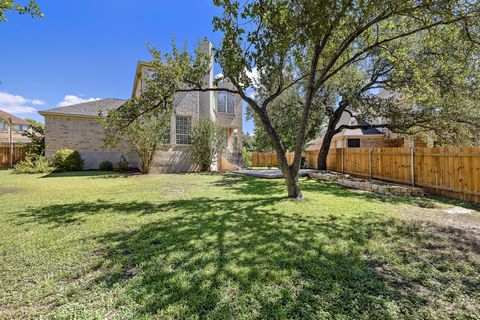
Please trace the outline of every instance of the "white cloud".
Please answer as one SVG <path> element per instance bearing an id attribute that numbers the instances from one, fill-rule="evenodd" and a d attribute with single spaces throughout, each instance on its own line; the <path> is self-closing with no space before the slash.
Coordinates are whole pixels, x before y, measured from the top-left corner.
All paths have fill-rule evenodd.
<path id="1" fill-rule="evenodd" d="M 33 101 L 32 99 L 32 104 L 36 106 L 40 106 L 45 104 L 45 102 L 43 100 L 35 99 Z"/>
<path id="2" fill-rule="evenodd" d="M 6 92 L 0 92 L 0 103 L 3 105 L 8 105 L 6 106 L 13 105 L 17 105 L 24 104 L 28 102 L 28 99 L 18 95 L 14 95 Z"/>
<path id="3" fill-rule="evenodd" d="M 7 92 L 0 92 L 0 109 L 4 111 L 18 116 L 34 114 L 38 111 L 33 106 L 38 106 L 44 104 L 44 102 L 38 99 L 29 99 L 22 96 L 18 95 L 11 94 Z"/>
<path id="4" fill-rule="evenodd" d="M 247 76 L 249 77 L 255 87 L 258 83 L 259 79 L 259 73 L 257 67 L 255 67 L 251 70 L 253 71 L 246 71 Z"/>
<path id="5" fill-rule="evenodd" d="M 58 107 L 61 107 L 86 102 L 98 100 L 101 98 L 89 98 L 85 99 L 74 95 L 66 95 L 63 100 L 58 105 Z"/>

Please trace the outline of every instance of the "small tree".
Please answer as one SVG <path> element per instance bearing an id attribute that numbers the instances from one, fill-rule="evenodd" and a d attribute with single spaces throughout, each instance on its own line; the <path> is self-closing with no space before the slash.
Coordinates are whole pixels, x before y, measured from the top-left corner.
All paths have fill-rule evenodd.
<path id="1" fill-rule="evenodd" d="M 223 147 L 223 142 L 225 138 L 224 132 L 215 123 L 208 119 L 201 119 L 193 129 L 191 135 L 193 159 L 194 163 L 200 167 L 200 171 L 210 171 L 213 160 L 219 155 Z"/>
<path id="2" fill-rule="evenodd" d="M 32 129 L 32 132 L 25 132 L 21 134 L 30 139 L 30 143 L 24 145 L 24 148 L 27 154 L 41 156 L 45 156 L 45 133 L 44 124 L 37 121 L 30 119 L 25 120 L 29 123 Z"/>
<path id="3" fill-rule="evenodd" d="M 140 162 L 140 169 L 143 174 L 149 174 L 155 155 L 161 148 L 169 143 L 170 119 L 151 117 L 139 119 L 133 122 L 126 131 L 126 135 L 133 145 L 135 153 L 138 155 Z"/>
<path id="4" fill-rule="evenodd" d="M 138 156 L 140 163 L 140 169 L 143 174 L 149 174 L 155 156 L 158 150 L 169 144 L 170 120 L 170 116 L 158 117 L 151 115 L 136 119 L 120 131 L 114 134 L 111 127 L 121 125 L 122 121 L 117 118 L 116 113 L 111 112 L 105 121 L 103 122 L 106 133 L 106 137 L 103 143 L 108 147 L 117 145 L 122 137 L 131 142 L 133 146 L 133 150 Z M 114 122 L 121 122 L 119 124 Z"/>
<path id="5" fill-rule="evenodd" d="M 121 139 L 127 139 L 134 145 L 134 152 L 138 155 L 140 162 L 140 170 L 145 174 L 149 173 L 156 153 L 163 147 L 170 144 L 170 125 L 175 95 L 175 91 L 173 89 L 176 85 L 173 80 L 168 82 L 168 79 L 175 79 L 174 74 L 167 71 L 153 74 L 151 79 L 145 79 L 146 83 L 144 91 L 139 95 L 130 99 L 122 106 L 115 110 L 110 110 L 102 122 L 105 134 L 104 145 L 108 147 L 117 145 Z M 151 83 L 157 82 L 161 82 L 165 85 L 159 86 L 155 86 Z M 105 115 L 100 113 L 103 118 Z"/>

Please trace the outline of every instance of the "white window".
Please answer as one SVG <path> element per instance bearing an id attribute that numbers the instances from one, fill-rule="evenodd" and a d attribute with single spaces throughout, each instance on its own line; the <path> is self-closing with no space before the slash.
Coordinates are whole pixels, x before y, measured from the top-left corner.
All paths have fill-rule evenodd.
<path id="1" fill-rule="evenodd" d="M 0 122 L 0 131 L 7 131 L 7 124 L 5 122 L 1 121 Z"/>
<path id="2" fill-rule="evenodd" d="M 235 100 L 235 95 L 228 92 L 219 92 L 217 96 L 218 111 L 219 113 L 234 114 Z"/>
<path id="3" fill-rule="evenodd" d="M 147 78 L 149 79 L 153 79 L 155 75 L 155 72 L 152 70 L 147 70 L 145 73 Z"/>
<path id="4" fill-rule="evenodd" d="M 182 145 L 191 144 L 191 136 L 190 138 L 191 130 L 191 117 L 185 116 L 176 116 L 176 144 Z"/>

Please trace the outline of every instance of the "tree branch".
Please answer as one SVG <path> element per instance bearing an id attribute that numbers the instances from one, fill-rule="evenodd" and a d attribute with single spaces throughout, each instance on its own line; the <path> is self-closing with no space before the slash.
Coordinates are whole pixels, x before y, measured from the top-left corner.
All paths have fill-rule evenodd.
<path id="1" fill-rule="evenodd" d="M 322 83 L 323 83 L 333 76 L 345 67 L 347 66 L 366 53 L 382 45 L 414 34 L 435 27 L 435 26 L 452 24 L 465 19 L 468 16 L 462 16 L 454 19 L 449 20 L 445 21 L 444 20 L 429 24 L 403 33 L 396 36 L 392 37 L 379 41 L 377 41 L 371 45 L 367 46 L 364 50 L 362 50 L 354 55 L 349 59 L 344 62 L 336 68 L 331 72 L 323 77 Z M 476 12 L 475 10 L 469 14 Z"/>
<path id="2" fill-rule="evenodd" d="M 383 128 L 389 128 L 389 124 L 378 124 L 372 125 L 368 124 L 370 125 L 342 125 L 338 127 L 335 131 L 335 134 L 337 134 L 344 130 L 345 129 L 364 129 Z"/>

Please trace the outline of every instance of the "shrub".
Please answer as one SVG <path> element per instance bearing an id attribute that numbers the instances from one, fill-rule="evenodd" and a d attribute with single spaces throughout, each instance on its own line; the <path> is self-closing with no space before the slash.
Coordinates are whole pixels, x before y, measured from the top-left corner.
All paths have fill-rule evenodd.
<path id="1" fill-rule="evenodd" d="M 159 150 L 168 149 L 170 144 L 171 111 L 170 107 L 165 109 L 156 107 L 158 103 L 158 96 L 156 92 L 149 95 L 143 93 L 137 98 L 127 101 L 123 107 L 116 110 L 110 110 L 106 119 L 101 121 L 105 134 L 104 145 L 109 147 L 116 146 L 124 137 L 132 143 L 132 151 L 138 156 L 139 162 L 139 168 L 143 174 L 148 174 L 153 164 L 156 155 Z M 142 110 L 151 108 L 156 110 L 146 113 L 141 112 L 143 115 L 134 120 L 127 126 L 125 126 L 125 117 L 131 117 L 123 114 L 124 110 L 131 110 L 141 104 Z"/>
<path id="2" fill-rule="evenodd" d="M 123 172 L 128 171 L 129 168 L 128 165 L 129 164 L 124 156 L 122 155 L 121 159 L 113 166 L 113 170 L 117 172 Z"/>
<path id="3" fill-rule="evenodd" d="M 78 171 L 83 169 L 84 160 L 81 157 L 78 151 L 74 151 L 69 149 L 61 149 L 56 152 L 52 158 L 52 162 L 56 170 L 65 171 Z"/>
<path id="4" fill-rule="evenodd" d="M 246 147 L 243 147 L 242 150 L 242 160 L 243 164 L 246 168 L 250 168 L 252 165 L 252 152 L 247 150 Z"/>
<path id="5" fill-rule="evenodd" d="M 49 163 L 47 159 L 43 156 L 28 156 L 25 160 L 18 163 L 14 168 L 13 172 L 17 174 L 25 174 L 46 173 L 50 173 L 55 169 Z"/>
<path id="6" fill-rule="evenodd" d="M 209 171 L 215 155 L 217 155 L 221 152 L 225 135 L 221 128 L 209 119 L 201 119 L 195 127 L 193 128 L 191 136 L 192 140 L 192 154 L 194 163 L 200 167 L 200 171 Z"/>
<path id="7" fill-rule="evenodd" d="M 102 161 L 99 166 L 99 170 L 102 171 L 111 171 L 113 170 L 113 166 L 112 162 L 108 161 Z"/>

